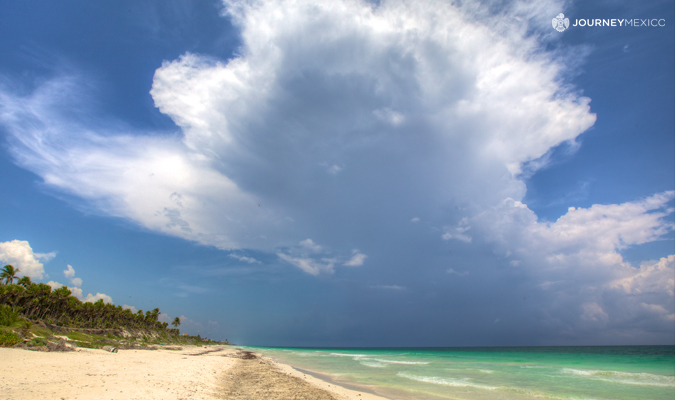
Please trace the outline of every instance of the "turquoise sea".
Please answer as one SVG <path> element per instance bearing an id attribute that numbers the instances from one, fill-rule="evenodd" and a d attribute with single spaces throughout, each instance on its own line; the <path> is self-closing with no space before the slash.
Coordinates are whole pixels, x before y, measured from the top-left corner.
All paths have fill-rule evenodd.
<path id="1" fill-rule="evenodd" d="M 641 399 L 675 399 L 675 346 L 600 346 L 596 347 L 503 347 L 481 348 L 287 348 L 247 347 L 250 349 L 297 368 L 329 377 L 337 384 L 350 385 L 395 399 L 586 399 Z"/>

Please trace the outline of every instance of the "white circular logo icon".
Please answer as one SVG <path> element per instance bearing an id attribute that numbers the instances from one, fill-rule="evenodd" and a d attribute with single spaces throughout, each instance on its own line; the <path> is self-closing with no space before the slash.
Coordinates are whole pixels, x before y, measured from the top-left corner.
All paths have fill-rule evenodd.
<path id="1" fill-rule="evenodd" d="M 553 28 L 559 32 L 563 32 L 565 29 L 569 27 L 569 19 L 564 17 L 564 13 L 560 13 L 557 17 L 552 20 L 552 24 Z"/>

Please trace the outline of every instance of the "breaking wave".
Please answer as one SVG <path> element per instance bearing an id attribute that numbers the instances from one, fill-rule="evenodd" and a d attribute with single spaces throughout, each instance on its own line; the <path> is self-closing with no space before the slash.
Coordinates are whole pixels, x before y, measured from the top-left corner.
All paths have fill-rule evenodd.
<path id="1" fill-rule="evenodd" d="M 377 362 L 365 361 L 360 361 L 360 364 L 365 366 L 377 368 L 385 368 L 387 365 Z"/>
<path id="2" fill-rule="evenodd" d="M 471 382 L 469 378 L 456 379 L 450 378 L 431 377 L 423 376 L 418 376 L 402 372 L 397 373 L 397 377 L 398 376 L 421 382 L 430 383 L 448 386 L 457 387 L 472 387 L 482 389 L 491 390 L 495 390 L 500 388 L 497 387 L 479 384 Z"/>
<path id="3" fill-rule="evenodd" d="M 660 387 L 675 387 L 675 376 L 669 376 L 657 375 L 646 373 L 636 373 L 613 371 L 591 370 L 581 370 L 569 368 L 560 369 L 563 374 L 586 377 L 593 379 L 617 383 L 633 385 L 655 386 Z"/>
<path id="4" fill-rule="evenodd" d="M 372 359 L 374 360 L 381 363 L 391 364 L 406 365 L 425 365 L 429 364 L 429 362 L 425 362 L 407 361 L 397 361 L 393 360 L 377 359 Z"/>

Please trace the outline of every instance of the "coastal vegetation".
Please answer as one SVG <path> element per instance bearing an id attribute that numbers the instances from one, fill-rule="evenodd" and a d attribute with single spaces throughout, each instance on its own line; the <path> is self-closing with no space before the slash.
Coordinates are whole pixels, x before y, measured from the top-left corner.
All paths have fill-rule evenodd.
<path id="1" fill-rule="evenodd" d="M 111 345 L 123 348 L 142 348 L 154 345 L 179 344 L 198 344 L 221 343 L 195 336 L 179 335 L 180 318 L 175 318 L 172 323 L 175 328 L 170 328 L 168 323 L 159 321 L 160 312 L 159 307 L 144 313 L 141 309 L 135 313 L 130 310 L 99 300 L 93 303 L 84 302 L 72 295 L 70 290 L 66 287 L 55 289 L 43 283 L 33 283 L 28 276 L 20 278 L 17 283 L 13 283 L 19 270 L 7 264 L 0 272 L 0 346 L 10 346 L 21 344 L 28 346 L 44 346 L 51 340 L 58 340 L 55 335 L 60 334 L 61 339 L 74 342 L 79 346 L 98 348 Z"/>
<path id="2" fill-rule="evenodd" d="M 17 273 L 21 271 L 19 269 L 15 269 L 12 265 L 5 265 L 0 273 L 0 280 L 4 280 L 5 285 L 6 284 L 12 284 L 14 279 L 15 279 L 17 274 Z"/>

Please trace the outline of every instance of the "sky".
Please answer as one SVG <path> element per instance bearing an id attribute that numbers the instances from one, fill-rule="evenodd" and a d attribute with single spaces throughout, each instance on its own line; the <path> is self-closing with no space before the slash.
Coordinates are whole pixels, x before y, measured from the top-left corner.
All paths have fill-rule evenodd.
<path id="1" fill-rule="evenodd" d="M 163 322 L 180 316 L 182 331 L 245 345 L 282 346 L 499 346 L 675 344 L 675 78 L 675 6 L 672 1 L 416 1 L 312 0 L 15 1 L 0 1 L 0 263 L 14 265 L 34 281 L 67 287 L 83 301 L 103 300 L 135 310 L 160 308 Z M 561 12 L 570 22 L 561 32 L 551 24 Z M 615 26 L 587 26 L 594 19 L 615 20 Z"/>

